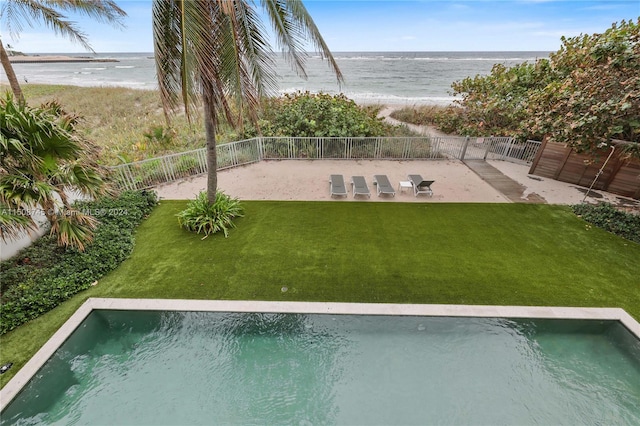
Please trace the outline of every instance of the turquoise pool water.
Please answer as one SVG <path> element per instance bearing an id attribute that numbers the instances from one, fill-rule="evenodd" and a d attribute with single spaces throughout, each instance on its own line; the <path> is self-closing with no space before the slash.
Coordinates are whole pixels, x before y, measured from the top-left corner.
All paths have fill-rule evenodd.
<path id="1" fill-rule="evenodd" d="M 303 314 L 259 314 L 200 312 L 93 311 L 2 414 L 1 424 L 365 424 L 640 424 L 640 342 L 616 321 L 522 320 L 474 318 Z"/>

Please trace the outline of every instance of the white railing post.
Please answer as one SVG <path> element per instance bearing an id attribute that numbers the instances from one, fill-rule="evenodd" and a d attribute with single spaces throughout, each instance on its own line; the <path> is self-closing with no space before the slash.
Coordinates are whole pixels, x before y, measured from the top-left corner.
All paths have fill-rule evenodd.
<path id="1" fill-rule="evenodd" d="M 485 154 L 484 152 L 483 160 L 487 161 L 486 160 L 491 149 L 494 143 L 494 138 L 490 137 L 491 138 L 486 138 L 485 136 L 484 141 L 485 142 L 489 141 L 486 144 Z"/>
<path id="2" fill-rule="evenodd" d="M 258 161 L 262 161 L 264 158 L 264 152 L 263 139 L 262 137 L 258 137 L 253 139 L 257 142 L 256 143 L 258 154 Z"/>
<path id="3" fill-rule="evenodd" d="M 513 147 L 514 142 L 513 138 L 509 138 L 508 141 L 507 145 L 507 149 L 505 151 L 505 155 L 504 153 L 503 158 L 507 157 L 507 158 L 511 157 L 511 151 Z"/>
<path id="4" fill-rule="evenodd" d="M 470 138 L 469 136 L 466 136 L 464 142 L 464 143 L 460 156 L 460 160 L 463 161 L 465 157 Z"/>

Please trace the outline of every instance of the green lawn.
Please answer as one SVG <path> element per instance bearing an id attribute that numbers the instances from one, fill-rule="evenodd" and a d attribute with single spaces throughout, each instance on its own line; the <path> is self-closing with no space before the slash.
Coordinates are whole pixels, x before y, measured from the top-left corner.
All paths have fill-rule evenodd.
<path id="1" fill-rule="evenodd" d="M 131 257 L 98 284 L 47 314 L 3 336 L 0 363 L 15 362 L 15 367 L 1 377 L 3 385 L 87 297 L 111 297 L 364 302 L 621 307 L 640 320 L 640 246 L 591 226 L 574 215 L 567 207 L 523 204 L 490 204 L 291 202 L 244 202 L 246 216 L 238 220 L 228 239 L 218 234 L 204 239 L 179 229 L 175 214 L 186 206 L 185 201 L 163 201 L 139 229 L 135 249 Z"/>

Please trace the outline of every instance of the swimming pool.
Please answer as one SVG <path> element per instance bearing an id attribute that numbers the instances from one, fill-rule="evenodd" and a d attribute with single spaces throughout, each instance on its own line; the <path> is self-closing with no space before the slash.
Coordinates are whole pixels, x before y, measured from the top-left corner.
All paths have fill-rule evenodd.
<path id="1" fill-rule="evenodd" d="M 513 424 L 640 424 L 640 342 L 621 322 L 600 319 L 576 320 L 406 315 L 406 306 L 391 307 L 402 315 L 379 315 L 379 306 L 366 306 L 365 315 L 348 315 L 332 306 L 316 309 L 325 313 L 298 313 L 206 312 L 196 309 L 180 312 L 119 310 L 117 304 L 109 309 L 92 309 L 38 373 L 2 413 L 2 425 L 18 423 L 77 424 L 230 424 L 356 424 L 492 423 Z"/>

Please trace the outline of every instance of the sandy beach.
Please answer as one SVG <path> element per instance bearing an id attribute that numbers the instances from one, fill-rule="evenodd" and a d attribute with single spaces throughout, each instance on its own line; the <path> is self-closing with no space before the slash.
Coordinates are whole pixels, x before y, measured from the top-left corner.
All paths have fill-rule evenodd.
<path id="1" fill-rule="evenodd" d="M 373 202 L 432 202 L 507 203 L 511 201 L 484 181 L 463 163 L 456 160 L 418 161 L 353 160 L 282 160 L 278 161 L 265 161 L 254 164 L 218 171 L 218 187 L 227 194 L 242 200 L 301 200 L 305 201 L 334 200 L 342 202 L 360 201 Z M 571 184 L 528 175 L 529 166 L 502 161 L 489 161 L 493 166 L 525 187 L 524 198 L 533 192 L 550 204 L 577 204 L 583 200 L 586 189 Z M 206 175 L 198 176 L 162 185 L 155 188 L 161 199 L 193 199 L 201 191 L 206 190 Z M 357 175 L 364 176 L 371 192 L 371 197 L 358 196 L 354 198 L 350 191 L 347 197 L 331 197 L 329 191 L 329 178 L 330 174 L 343 174 L 348 188 L 351 192 L 350 178 Z M 425 179 L 434 180 L 432 197 L 422 194 L 416 197 L 410 188 L 399 188 L 400 181 L 407 181 L 407 174 L 420 174 Z M 396 189 L 396 196 L 377 196 L 373 178 L 374 174 L 386 174 Z M 620 204 L 620 196 L 600 191 L 594 191 L 587 201 L 608 201 L 615 204 Z M 639 204 L 633 200 L 625 200 L 625 203 Z"/>

